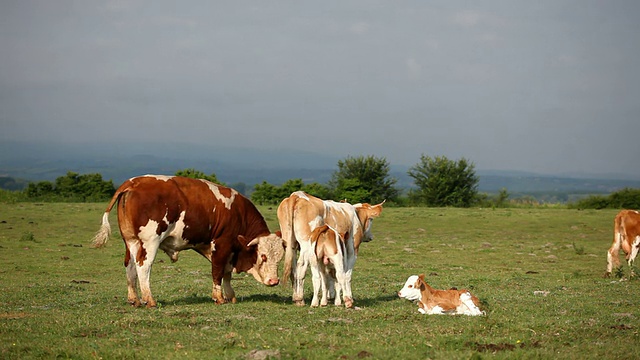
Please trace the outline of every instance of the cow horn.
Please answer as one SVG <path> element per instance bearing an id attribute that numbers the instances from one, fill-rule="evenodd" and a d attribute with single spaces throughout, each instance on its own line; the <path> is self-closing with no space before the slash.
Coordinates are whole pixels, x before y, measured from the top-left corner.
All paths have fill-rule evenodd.
<path id="1" fill-rule="evenodd" d="M 259 243 L 259 238 L 256 238 L 254 239 L 247 244 L 246 247 L 250 247 L 256 245 L 256 247 Z"/>

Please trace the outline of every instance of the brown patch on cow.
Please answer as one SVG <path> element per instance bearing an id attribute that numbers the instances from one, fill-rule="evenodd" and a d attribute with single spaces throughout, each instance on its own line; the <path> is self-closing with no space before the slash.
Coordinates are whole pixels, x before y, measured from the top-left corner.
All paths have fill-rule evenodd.
<path id="1" fill-rule="evenodd" d="M 146 250 L 143 245 L 142 241 L 138 240 L 139 244 L 139 249 L 136 258 L 136 262 L 141 266 L 143 265 L 147 255 Z"/>

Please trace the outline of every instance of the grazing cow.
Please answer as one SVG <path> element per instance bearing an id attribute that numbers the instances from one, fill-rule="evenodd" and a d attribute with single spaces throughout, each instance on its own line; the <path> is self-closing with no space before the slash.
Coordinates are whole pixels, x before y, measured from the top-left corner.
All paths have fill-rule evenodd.
<path id="1" fill-rule="evenodd" d="M 345 243 L 343 239 L 348 238 L 348 233 L 341 235 L 334 229 L 325 224 L 316 228 L 312 233 L 310 239 L 315 256 L 311 258 L 311 267 L 312 271 L 319 270 L 320 285 L 322 296 L 320 302 L 320 306 L 326 306 L 328 303 L 330 283 L 331 279 L 337 279 L 338 289 L 348 289 L 344 271 L 347 266 L 346 248 Z M 345 293 L 344 297 L 345 307 L 352 307 L 352 299 Z M 314 283 L 314 291 L 319 287 Z M 338 306 L 339 304 L 339 293 L 338 295 Z M 317 277 L 313 276 L 314 281 Z"/>
<path id="2" fill-rule="evenodd" d="M 640 245 L 640 212 L 633 210 L 622 210 L 616 215 L 614 222 L 614 236 L 612 245 L 608 251 L 607 256 L 608 263 L 605 277 L 609 277 L 613 269 L 620 267 L 619 254 L 620 249 L 624 250 L 629 267 L 631 267 L 638 253 Z"/>
<path id="3" fill-rule="evenodd" d="M 125 246 L 124 265 L 126 269 L 129 303 L 135 306 L 141 305 L 136 289 L 136 279 L 139 283 L 143 303 L 148 307 L 155 307 L 156 303 L 151 294 L 149 279 L 152 265 L 158 249 L 162 250 L 175 262 L 180 251 L 192 248 L 210 261 L 213 281 L 212 299 L 221 304 L 228 301 L 236 302 L 235 294 L 231 286 L 231 271 L 247 272 L 253 275 L 257 281 L 269 286 L 278 285 L 277 267 L 284 254 L 283 242 L 279 234 L 271 234 L 263 217 L 250 201 L 233 189 L 218 185 L 205 180 L 166 176 L 147 175 L 129 179 L 119 187 L 110 202 L 103 216 L 101 228 L 94 238 L 94 245 L 99 248 L 105 244 L 110 234 L 109 213 L 118 200 L 118 222 Z"/>
<path id="4" fill-rule="evenodd" d="M 339 233 L 349 235 L 343 239 L 345 248 L 344 257 L 345 287 L 336 287 L 335 305 L 340 305 L 340 290 L 344 291 L 345 306 L 349 307 L 353 306 L 351 287 L 351 278 L 360 243 L 372 240 L 371 229 L 373 218 L 378 217 L 382 210 L 382 203 L 374 206 L 366 203 L 352 205 L 348 203 L 323 200 L 298 190 L 282 201 L 277 210 L 278 217 L 283 239 L 286 245 L 284 272 L 283 276 L 285 280 L 291 275 L 293 286 L 293 301 L 298 305 L 304 305 L 303 288 L 305 272 L 314 257 L 310 239 L 312 231 L 319 226 L 326 224 L 330 226 Z M 314 287 L 314 295 L 310 306 L 319 306 L 317 295 L 320 286 L 319 269 L 312 265 L 312 272 Z M 296 263 L 296 253 L 298 246 L 300 250 L 298 261 Z M 330 277 L 330 284 L 334 283 Z"/>
<path id="5" fill-rule="evenodd" d="M 447 290 L 435 290 L 424 281 L 424 273 L 418 276 L 413 275 L 408 278 L 404 286 L 398 293 L 399 297 L 412 301 L 416 301 L 418 305 L 418 311 L 423 314 L 448 314 L 481 315 L 485 314 L 479 308 L 480 303 L 477 297 L 471 295 L 469 291 L 453 289 Z"/>

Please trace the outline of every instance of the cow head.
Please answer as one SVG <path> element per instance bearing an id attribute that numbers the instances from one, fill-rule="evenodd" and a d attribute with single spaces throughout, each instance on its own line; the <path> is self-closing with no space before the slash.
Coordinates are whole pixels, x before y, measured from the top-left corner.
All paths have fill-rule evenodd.
<path id="1" fill-rule="evenodd" d="M 275 234 L 270 234 L 266 236 L 261 236 L 254 239 L 245 246 L 249 249 L 256 249 L 257 256 L 254 264 L 246 271 L 254 276 L 257 281 L 268 286 L 274 286 L 279 284 L 278 272 L 278 265 L 284 255 L 284 243 L 279 231 Z M 243 239 L 240 239 L 243 244 Z"/>
<path id="2" fill-rule="evenodd" d="M 411 275 L 407 280 L 403 288 L 397 293 L 400 298 L 404 298 L 408 300 L 413 301 L 421 300 L 422 296 L 422 290 L 425 288 L 424 275 L 416 276 L 418 275 Z"/>
<path id="3" fill-rule="evenodd" d="M 354 205 L 359 220 L 362 225 L 363 229 L 363 236 L 361 241 L 366 242 L 373 240 L 373 236 L 371 232 L 371 228 L 373 223 L 373 219 L 377 217 L 381 214 L 385 200 L 379 204 L 373 206 L 367 203 L 357 204 Z M 357 248 L 359 244 L 356 244 L 356 248 Z"/>

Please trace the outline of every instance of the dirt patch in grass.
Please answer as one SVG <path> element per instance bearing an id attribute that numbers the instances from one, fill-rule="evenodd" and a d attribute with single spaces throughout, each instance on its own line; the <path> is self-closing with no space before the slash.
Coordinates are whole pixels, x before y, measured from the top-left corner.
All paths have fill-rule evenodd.
<path id="1" fill-rule="evenodd" d="M 483 344 L 475 342 L 466 344 L 467 346 L 479 352 L 487 352 L 496 353 L 502 351 L 512 351 L 518 348 L 536 348 L 540 347 L 540 342 L 536 341 L 529 344 L 522 342 L 517 344 L 503 343 L 494 344 L 494 343 Z"/>
<path id="2" fill-rule="evenodd" d="M 0 313 L 0 319 L 19 319 L 26 318 L 32 316 L 31 314 L 24 312 L 18 312 L 14 313 Z"/>

